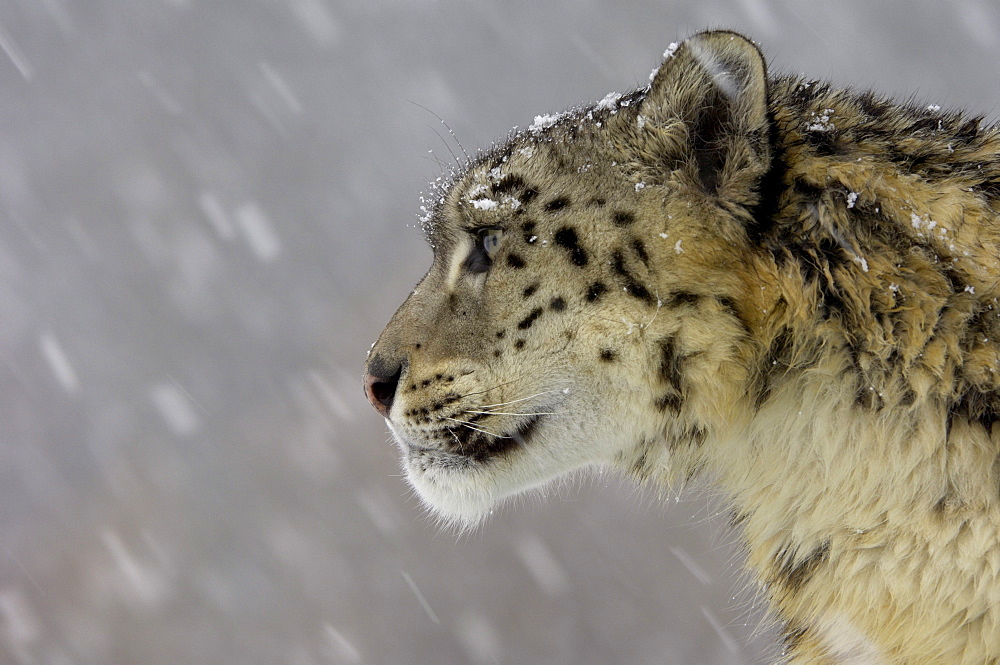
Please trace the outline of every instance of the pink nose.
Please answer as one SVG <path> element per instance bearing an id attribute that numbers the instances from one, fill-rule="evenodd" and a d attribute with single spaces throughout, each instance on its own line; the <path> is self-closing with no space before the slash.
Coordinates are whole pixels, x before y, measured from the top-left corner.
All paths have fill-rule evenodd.
<path id="1" fill-rule="evenodd" d="M 375 354 L 369 360 L 364 377 L 364 388 L 366 396 L 378 413 L 384 417 L 388 417 L 393 403 L 402 371 L 401 365 L 387 362 L 380 356 Z"/>

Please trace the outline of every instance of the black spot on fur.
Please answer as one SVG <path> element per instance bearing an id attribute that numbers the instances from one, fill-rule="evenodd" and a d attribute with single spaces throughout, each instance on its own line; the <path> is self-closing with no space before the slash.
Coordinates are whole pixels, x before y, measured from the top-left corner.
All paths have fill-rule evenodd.
<path id="1" fill-rule="evenodd" d="M 624 227 L 631 225 L 635 222 L 635 217 L 633 213 L 625 211 L 615 211 L 612 216 L 612 221 L 615 226 Z"/>
<path id="2" fill-rule="evenodd" d="M 685 444 L 697 448 L 702 446 L 707 439 L 708 433 L 704 427 L 698 425 L 694 425 L 685 429 L 679 436 L 675 444 Z"/>
<path id="3" fill-rule="evenodd" d="M 496 332 L 496 338 L 498 339 L 502 339 L 505 337 L 506 331 L 504 330 L 500 330 Z"/>
<path id="4" fill-rule="evenodd" d="M 823 195 L 823 190 L 818 186 L 800 177 L 795 179 L 792 186 L 795 193 L 805 202 L 814 204 L 819 202 Z"/>
<path id="5" fill-rule="evenodd" d="M 568 227 L 561 227 L 555 234 L 554 240 L 557 245 L 566 249 L 569 253 L 571 262 L 575 265 L 581 267 L 586 266 L 588 262 L 587 254 L 578 243 L 578 238 L 575 229 Z"/>
<path id="6" fill-rule="evenodd" d="M 804 135 L 807 144 L 813 148 L 818 155 L 823 156 L 831 156 L 841 154 L 844 152 L 842 145 L 838 141 L 837 133 L 833 131 L 818 130 L 820 131 L 807 131 Z"/>
<path id="7" fill-rule="evenodd" d="M 673 308 L 696 305 L 700 301 L 701 296 L 690 292 L 680 291 L 671 294 L 667 302 L 667 306 Z"/>
<path id="8" fill-rule="evenodd" d="M 659 341 L 660 353 L 658 375 L 668 390 L 656 400 L 656 406 L 662 411 L 669 410 L 678 414 L 683 403 L 683 376 L 681 368 L 681 357 L 677 351 L 675 339 L 671 337 Z"/>
<path id="9" fill-rule="evenodd" d="M 729 523 L 735 528 L 740 528 L 747 522 L 749 518 L 748 514 L 735 509 L 734 509 L 730 516 Z"/>
<path id="10" fill-rule="evenodd" d="M 613 362 L 616 360 L 617 356 L 616 352 L 612 349 L 605 348 L 600 350 L 600 360 L 603 362 Z"/>
<path id="11" fill-rule="evenodd" d="M 595 207 L 602 207 L 606 205 L 606 199 L 600 197 L 595 198 L 591 199 L 590 204 Z"/>
<path id="12" fill-rule="evenodd" d="M 961 418 L 970 423 L 978 424 L 988 432 L 992 430 L 994 423 L 1000 420 L 1000 393 L 992 392 L 983 392 L 973 389 L 968 389 L 948 412 L 948 425 L 950 430 L 951 421 L 956 418 Z"/>
<path id="13" fill-rule="evenodd" d="M 943 270 L 944 277 L 948 280 L 953 294 L 962 294 L 966 293 L 967 284 L 954 270 L 948 269 Z"/>
<path id="14" fill-rule="evenodd" d="M 535 223 L 531 221 L 526 221 L 521 225 L 522 234 L 524 242 L 528 244 L 534 244 L 537 240 L 537 235 L 535 232 Z"/>
<path id="15" fill-rule="evenodd" d="M 523 291 L 523 297 L 527 298 L 531 296 L 536 292 L 539 287 L 539 283 L 536 282 L 526 287 Z"/>
<path id="16" fill-rule="evenodd" d="M 913 390 L 908 388 L 904 392 L 900 400 L 899 404 L 902 406 L 911 406 L 915 403 L 916 399 L 916 394 Z"/>
<path id="17" fill-rule="evenodd" d="M 960 126 L 954 134 L 954 138 L 963 143 L 969 143 L 976 139 L 979 135 L 981 127 L 982 118 L 975 117 L 970 119 Z"/>
<path id="18" fill-rule="evenodd" d="M 650 264 L 650 258 L 646 250 L 643 242 L 637 238 L 632 239 L 632 249 L 647 268 Z"/>
<path id="19" fill-rule="evenodd" d="M 543 312 L 543 308 L 534 308 L 523 320 L 518 323 L 518 330 L 524 330 L 530 328 Z"/>
<path id="20" fill-rule="evenodd" d="M 779 567 L 777 573 L 779 581 L 791 592 L 797 592 L 808 582 L 819 568 L 829 559 L 830 547 L 830 541 L 825 541 L 803 559 L 797 560 L 797 550 L 785 550 L 777 556 Z"/>
<path id="21" fill-rule="evenodd" d="M 585 297 L 586 301 L 591 303 L 597 301 L 607 290 L 606 285 L 601 282 L 593 282 L 588 288 Z"/>
<path id="22" fill-rule="evenodd" d="M 871 91 L 867 91 L 858 97 L 857 101 L 861 110 L 872 119 L 878 120 L 882 118 L 893 111 L 894 105 L 877 95 Z"/>
<path id="23" fill-rule="evenodd" d="M 512 253 L 507 255 L 507 262 L 510 267 L 517 269 L 523 268 L 525 266 L 525 262 L 518 254 Z"/>
<path id="24" fill-rule="evenodd" d="M 564 311 L 566 307 L 566 301 L 561 297 L 555 297 L 550 303 L 550 308 L 554 311 Z"/>
<path id="25" fill-rule="evenodd" d="M 526 343 L 524 339 L 520 339 L 516 340 L 514 345 L 515 349 L 520 350 L 524 347 Z"/>
<path id="26" fill-rule="evenodd" d="M 878 389 L 873 386 L 863 384 L 858 387 L 855 400 L 856 406 L 865 410 L 872 411 L 879 411 L 883 409 L 885 405 L 885 401 L 883 396 Z"/>
<path id="27" fill-rule="evenodd" d="M 519 176 L 510 174 L 505 176 L 499 181 L 493 184 L 491 189 L 494 194 L 507 194 L 514 191 L 522 189 L 526 187 L 526 182 Z"/>
<path id="28" fill-rule="evenodd" d="M 995 178 L 983 182 L 975 188 L 977 191 L 981 192 L 991 199 L 1000 199 L 1000 178 L 995 177 Z"/>
<path id="29" fill-rule="evenodd" d="M 759 374 L 756 381 L 757 391 L 755 398 L 755 408 L 759 409 L 768 399 L 777 380 L 787 373 L 793 349 L 791 336 L 786 328 L 772 342 L 759 370 Z"/>
<path id="30" fill-rule="evenodd" d="M 723 308 L 733 315 L 737 315 L 737 311 L 736 304 L 735 300 L 727 296 L 716 296 L 716 299 Z"/>
<path id="31" fill-rule="evenodd" d="M 672 393 L 668 393 L 659 397 L 655 401 L 655 405 L 658 410 L 662 412 L 670 411 L 675 414 L 679 413 L 681 407 L 683 402 L 682 397 L 678 394 Z"/>
<path id="32" fill-rule="evenodd" d="M 621 251 L 616 250 L 612 255 L 612 269 L 620 278 L 623 288 L 627 294 L 649 304 L 654 304 L 655 300 L 646 287 L 639 283 L 637 279 L 627 270 Z"/>
<path id="33" fill-rule="evenodd" d="M 568 198 L 564 197 L 560 197 L 547 202 L 544 206 L 544 211 L 552 213 L 561 210 L 569 206 L 570 202 Z"/>
<path id="34" fill-rule="evenodd" d="M 520 194 L 519 199 L 523 205 L 527 205 L 538 196 L 540 192 L 536 188 L 528 187 Z"/>
<path id="35" fill-rule="evenodd" d="M 798 650 L 807 631 L 805 627 L 798 626 L 794 627 L 792 624 L 788 624 L 782 636 L 782 641 L 788 651 L 793 653 Z"/>
<path id="36" fill-rule="evenodd" d="M 737 308 L 735 300 L 727 296 L 715 296 L 715 299 L 726 314 L 734 318 L 748 335 L 752 334 L 749 324 L 742 318 Z"/>

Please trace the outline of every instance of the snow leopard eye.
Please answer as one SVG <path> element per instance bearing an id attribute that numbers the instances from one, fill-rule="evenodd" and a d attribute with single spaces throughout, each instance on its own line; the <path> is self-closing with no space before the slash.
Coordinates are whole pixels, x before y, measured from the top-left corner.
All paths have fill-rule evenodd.
<path id="1" fill-rule="evenodd" d="M 464 264 L 466 269 L 471 273 L 477 274 L 486 272 L 492 264 L 492 260 L 498 251 L 503 234 L 503 230 L 495 227 L 487 227 L 474 230 L 474 247 Z"/>

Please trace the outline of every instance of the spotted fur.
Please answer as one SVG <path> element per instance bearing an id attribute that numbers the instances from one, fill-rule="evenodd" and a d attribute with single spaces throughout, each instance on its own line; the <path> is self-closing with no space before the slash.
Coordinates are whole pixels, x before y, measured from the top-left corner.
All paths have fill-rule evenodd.
<path id="1" fill-rule="evenodd" d="M 584 466 L 608 466 L 664 486 L 701 474 L 713 479 L 730 502 L 753 569 L 786 629 L 786 658 L 793 663 L 1000 663 L 1000 220 L 1000 131 L 960 112 L 901 105 L 881 97 L 796 78 L 768 78 L 763 57 L 752 43 L 732 32 L 700 33 L 671 51 L 648 87 L 557 116 L 544 116 L 455 175 L 426 221 L 435 260 L 430 271 L 392 319 L 368 358 L 368 391 L 399 442 L 406 476 L 429 507 L 446 520 L 472 524 L 505 498 Z M 481 244 L 482 229 L 501 230 L 496 248 Z"/>

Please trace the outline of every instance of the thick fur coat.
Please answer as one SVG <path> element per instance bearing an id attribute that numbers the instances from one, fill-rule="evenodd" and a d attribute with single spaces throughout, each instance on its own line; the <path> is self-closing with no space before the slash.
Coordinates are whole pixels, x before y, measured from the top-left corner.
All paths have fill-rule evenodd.
<path id="1" fill-rule="evenodd" d="M 726 496 L 765 594 L 785 626 L 786 657 L 793 663 L 1000 663 L 1000 133 L 961 113 L 899 105 L 871 93 L 855 93 L 800 79 L 770 77 L 758 48 L 734 32 L 709 32 L 672 46 L 648 88 L 556 116 L 543 116 L 442 185 L 440 199 L 426 218 L 435 263 L 381 335 L 368 360 L 365 390 L 396 436 L 407 477 L 430 508 L 448 521 L 474 523 L 500 500 L 583 467 L 610 466 L 666 487 L 703 474 Z"/>

